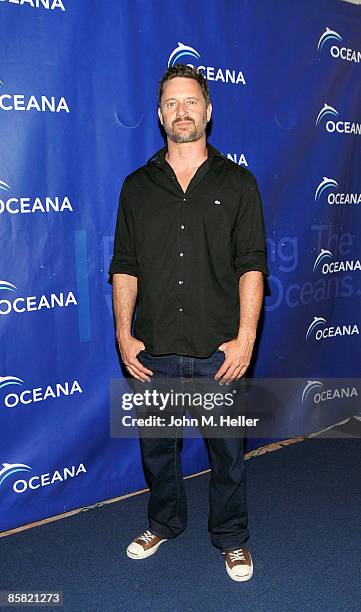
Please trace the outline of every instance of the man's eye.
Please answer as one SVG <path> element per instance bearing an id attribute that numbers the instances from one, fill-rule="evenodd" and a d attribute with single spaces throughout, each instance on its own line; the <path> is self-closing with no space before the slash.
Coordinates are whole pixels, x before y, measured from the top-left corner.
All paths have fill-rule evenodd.
<path id="1" fill-rule="evenodd" d="M 189 103 L 191 105 L 197 104 L 196 103 L 196 101 L 194 100 L 189 100 L 188 104 Z"/>
<path id="2" fill-rule="evenodd" d="M 170 107 L 174 106 L 176 104 L 173 102 L 169 102 L 167 106 Z"/>

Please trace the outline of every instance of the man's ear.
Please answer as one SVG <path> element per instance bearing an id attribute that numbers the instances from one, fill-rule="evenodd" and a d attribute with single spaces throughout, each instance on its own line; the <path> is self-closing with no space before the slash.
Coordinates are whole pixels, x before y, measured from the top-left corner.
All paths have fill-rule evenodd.
<path id="1" fill-rule="evenodd" d="M 208 105 L 206 113 L 207 113 L 207 122 L 209 122 L 211 118 L 212 112 L 212 105 L 210 102 L 209 105 Z"/>
<path id="2" fill-rule="evenodd" d="M 163 119 L 161 111 L 159 105 L 158 108 L 158 116 L 161 124 L 163 127 Z"/>

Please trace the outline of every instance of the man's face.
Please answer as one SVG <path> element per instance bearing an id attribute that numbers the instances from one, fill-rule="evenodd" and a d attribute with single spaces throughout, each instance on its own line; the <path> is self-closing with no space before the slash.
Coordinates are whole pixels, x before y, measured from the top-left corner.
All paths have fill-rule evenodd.
<path id="1" fill-rule="evenodd" d="M 210 120 L 212 109 L 211 103 L 207 106 L 200 85 L 195 79 L 179 77 L 175 77 L 164 84 L 162 96 L 158 110 L 159 119 L 169 139 L 177 143 L 184 143 L 196 141 L 202 137 L 205 133 L 207 122 Z"/>

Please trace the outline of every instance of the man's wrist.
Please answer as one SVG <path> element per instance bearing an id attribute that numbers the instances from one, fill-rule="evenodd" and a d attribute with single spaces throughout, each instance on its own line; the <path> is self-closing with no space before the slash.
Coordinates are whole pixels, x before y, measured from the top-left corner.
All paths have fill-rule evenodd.
<path id="1" fill-rule="evenodd" d="M 257 332 L 257 328 L 253 326 L 247 325 L 240 325 L 239 328 L 238 332 L 237 337 L 238 340 L 242 339 L 246 335 L 248 339 L 253 340 L 257 339 L 256 338 Z"/>
<path id="2" fill-rule="evenodd" d="M 120 329 L 116 331 L 116 336 L 118 341 L 122 341 L 131 339 L 132 337 L 131 332 L 127 329 Z"/>

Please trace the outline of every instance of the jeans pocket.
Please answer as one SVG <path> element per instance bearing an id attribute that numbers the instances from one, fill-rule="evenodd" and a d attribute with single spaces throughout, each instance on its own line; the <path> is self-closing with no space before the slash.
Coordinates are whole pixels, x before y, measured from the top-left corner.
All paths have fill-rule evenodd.
<path id="1" fill-rule="evenodd" d="M 145 350 L 141 350 L 136 356 L 137 360 L 138 359 L 141 363 L 146 354 L 146 351 Z"/>
<path id="2" fill-rule="evenodd" d="M 144 349 L 140 351 L 137 356 L 138 360 L 142 361 L 143 360 L 148 361 L 152 361 L 153 357 L 152 355 L 148 353 L 145 349 Z"/>

